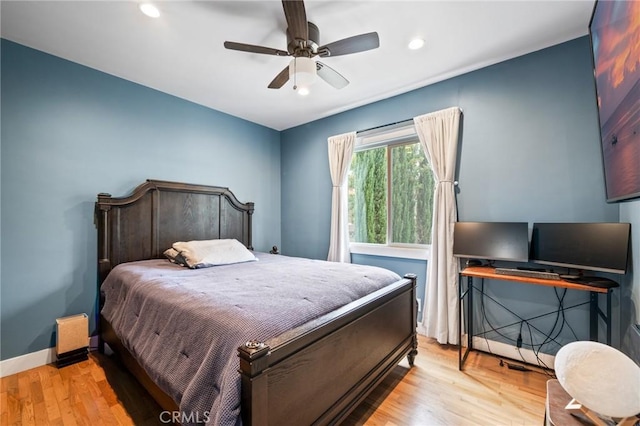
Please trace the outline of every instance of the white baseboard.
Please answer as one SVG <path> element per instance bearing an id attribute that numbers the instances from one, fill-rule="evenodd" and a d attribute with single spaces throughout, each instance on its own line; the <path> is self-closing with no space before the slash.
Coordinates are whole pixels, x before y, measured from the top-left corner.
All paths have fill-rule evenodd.
<path id="1" fill-rule="evenodd" d="M 529 349 L 521 348 L 504 343 L 491 340 L 487 340 L 481 337 L 473 337 L 472 342 L 473 348 L 500 356 L 518 361 L 553 369 L 554 368 L 555 356 L 553 355 L 542 353 L 538 353 L 538 359 L 533 351 Z M 466 347 L 467 337 L 465 334 L 462 341 L 464 347 Z M 537 362 L 539 357 L 541 362 Z"/>
<path id="2" fill-rule="evenodd" d="M 54 362 L 56 358 L 55 352 L 55 348 L 52 347 L 38 351 L 1 361 L 0 362 L 0 377 L 4 377 L 24 371 L 44 365 Z"/>
<path id="3" fill-rule="evenodd" d="M 1 361 L 0 362 L 0 377 L 4 377 L 55 362 L 56 360 L 56 354 L 55 347 L 49 348 L 27 354 Z M 97 347 L 98 340 L 97 336 L 93 336 L 89 339 L 90 348 L 94 348 Z"/>

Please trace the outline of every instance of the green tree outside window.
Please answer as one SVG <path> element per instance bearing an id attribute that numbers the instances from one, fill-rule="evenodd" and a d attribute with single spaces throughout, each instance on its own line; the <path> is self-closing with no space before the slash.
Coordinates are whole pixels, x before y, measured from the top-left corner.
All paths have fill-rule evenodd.
<path id="1" fill-rule="evenodd" d="M 386 146 L 355 152 L 349 174 L 349 221 L 350 241 L 355 242 L 381 244 L 429 244 L 431 240 L 431 222 L 433 199 L 434 179 L 419 142 L 406 144 Z M 387 235 L 392 239 L 387 242 Z"/>

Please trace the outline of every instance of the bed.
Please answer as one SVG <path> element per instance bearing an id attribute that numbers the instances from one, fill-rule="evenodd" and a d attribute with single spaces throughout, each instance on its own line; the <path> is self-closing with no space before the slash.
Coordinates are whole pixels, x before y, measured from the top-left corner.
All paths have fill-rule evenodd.
<path id="1" fill-rule="evenodd" d="M 335 424 L 343 421 L 406 355 L 411 366 L 417 353 L 416 316 L 416 277 L 409 274 L 374 291 L 266 339 L 248 337 L 235 351 L 239 388 L 239 419 L 244 425 L 309 424 Z M 113 270 L 130 268 L 146 262 L 164 269 L 170 262 L 154 260 L 164 258 L 163 252 L 176 241 L 223 239 L 236 239 L 252 250 L 252 227 L 253 203 L 241 203 L 228 188 L 152 180 L 148 180 L 135 189 L 131 195 L 117 198 L 105 193 L 98 194 L 96 205 L 96 220 L 98 231 L 98 286 L 102 285 Z M 145 368 L 137 349 L 131 350 L 127 339 L 122 339 L 102 313 L 105 303 L 104 294 L 100 290 L 99 350 L 107 343 L 122 362 L 165 410 L 178 413 L 180 408 L 164 384 Z M 259 254 L 260 267 L 266 268 L 271 262 L 285 262 L 284 257 Z M 181 418 L 183 423 L 197 423 L 208 419 L 208 412 L 206 418 Z M 309 278 L 298 274 L 301 282 Z"/>

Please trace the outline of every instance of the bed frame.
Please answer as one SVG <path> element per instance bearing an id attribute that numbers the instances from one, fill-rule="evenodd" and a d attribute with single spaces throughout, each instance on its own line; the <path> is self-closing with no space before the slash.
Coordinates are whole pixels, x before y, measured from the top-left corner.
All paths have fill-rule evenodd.
<path id="1" fill-rule="evenodd" d="M 345 419 L 406 355 L 411 366 L 417 353 L 416 316 L 416 275 L 409 274 L 397 282 L 312 321 L 265 342 L 249 341 L 238 349 L 242 387 L 241 414 L 244 425 L 315 424 L 336 424 Z M 252 250 L 252 219 L 254 203 L 240 203 L 228 188 L 152 180 L 147 180 L 126 197 L 116 198 L 104 193 L 98 194 L 96 205 L 96 219 L 98 231 L 98 286 L 102 283 L 113 267 L 124 262 L 164 257 L 162 252 L 174 242 L 201 239 L 236 238 Z M 98 322 L 99 350 L 103 350 L 106 342 L 124 364 L 165 410 L 178 411 L 178 405 L 155 384 L 123 345 L 109 323 L 101 315 Z M 104 302 L 100 294 L 100 311 Z"/>

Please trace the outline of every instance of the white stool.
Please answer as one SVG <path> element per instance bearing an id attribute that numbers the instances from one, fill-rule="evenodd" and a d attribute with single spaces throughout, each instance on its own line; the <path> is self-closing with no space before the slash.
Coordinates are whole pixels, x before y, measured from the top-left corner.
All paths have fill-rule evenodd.
<path id="1" fill-rule="evenodd" d="M 608 425 L 599 415 L 611 418 L 619 425 L 634 425 L 638 419 L 636 415 L 640 412 L 640 367 L 623 353 L 607 345 L 590 341 L 579 341 L 570 343 L 561 348 L 555 356 L 555 370 L 558 380 L 564 389 L 573 399 L 565 408 L 571 410 L 577 410 L 581 412 L 597 425 Z"/>

